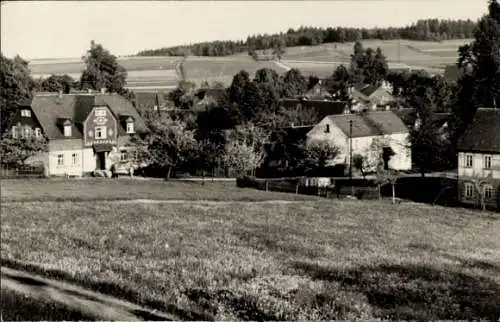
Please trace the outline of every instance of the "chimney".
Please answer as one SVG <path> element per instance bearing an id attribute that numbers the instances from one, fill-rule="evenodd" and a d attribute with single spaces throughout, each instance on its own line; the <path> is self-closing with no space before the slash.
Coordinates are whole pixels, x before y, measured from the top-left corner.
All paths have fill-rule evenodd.
<path id="1" fill-rule="evenodd" d="M 63 94 L 63 92 L 64 91 L 60 90 L 58 92 L 58 97 L 61 98 L 62 98 Z"/>
<path id="2" fill-rule="evenodd" d="M 106 88 L 101 88 L 100 90 L 101 94 L 107 93 L 106 92 Z"/>

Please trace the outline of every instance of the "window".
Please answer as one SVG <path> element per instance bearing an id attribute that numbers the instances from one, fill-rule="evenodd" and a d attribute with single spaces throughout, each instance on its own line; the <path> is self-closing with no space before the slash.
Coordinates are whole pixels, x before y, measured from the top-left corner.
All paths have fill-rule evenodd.
<path id="1" fill-rule="evenodd" d="M 329 133 L 330 131 L 330 125 L 328 124 L 326 124 L 325 133 Z"/>
<path id="2" fill-rule="evenodd" d="M 102 139 L 106 138 L 106 127 L 96 127 L 95 130 L 95 138 L 98 139 Z"/>
<path id="3" fill-rule="evenodd" d="M 102 109 L 96 109 L 95 112 L 95 116 L 98 117 L 105 117 L 106 115 L 106 110 Z"/>
<path id="4" fill-rule="evenodd" d="M 487 155 L 488 156 L 484 156 L 484 167 L 485 169 L 489 169 L 491 168 L 492 158 L 491 156 Z"/>
<path id="5" fill-rule="evenodd" d="M 17 126 L 13 126 L 12 129 L 12 137 L 15 139 L 19 138 L 18 137 L 18 128 Z"/>
<path id="6" fill-rule="evenodd" d="M 31 137 L 32 133 L 32 129 L 29 127 L 24 127 L 23 132 L 23 138 L 27 138 Z"/>
<path id="7" fill-rule="evenodd" d="M 64 154 L 58 154 L 57 157 L 57 165 L 60 166 L 64 165 Z"/>
<path id="8" fill-rule="evenodd" d="M 473 197 L 474 193 L 474 185 L 471 183 L 467 182 L 466 184 L 465 182 L 465 196 L 468 197 Z"/>
<path id="9" fill-rule="evenodd" d="M 128 151 L 121 151 L 120 154 L 120 161 L 123 162 L 127 162 L 129 158 Z"/>
<path id="10" fill-rule="evenodd" d="M 494 191 L 493 186 L 489 185 L 485 185 L 484 188 L 484 195 L 485 199 L 492 199 L 493 197 Z"/>
<path id="11" fill-rule="evenodd" d="M 31 111 L 29 110 L 23 109 L 25 110 L 21 110 L 21 116 L 24 117 L 30 117 L 31 115 Z"/>
<path id="12" fill-rule="evenodd" d="M 467 154 L 465 157 L 465 167 L 470 168 L 473 166 L 473 156 L 471 154 Z"/>
<path id="13" fill-rule="evenodd" d="M 64 136 L 68 137 L 71 136 L 71 125 L 64 125 Z"/>
<path id="14" fill-rule="evenodd" d="M 41 128 L 35 128 L 35 136 L 37 137 L 41 137 L 42 135 Z"/>
<path id="15" fill-rule="evenodd" d="M 78 153 L 72 153 L 72 163 L 73 165 L 77 165 L 79 162 L 79 157 Z"/>
<path id="16" fill-rule="evenodd" d="M 132 122 L 127 122 L 126 125 L 126 132 L 129 133 L 134 133 L 134 123 Z"/>

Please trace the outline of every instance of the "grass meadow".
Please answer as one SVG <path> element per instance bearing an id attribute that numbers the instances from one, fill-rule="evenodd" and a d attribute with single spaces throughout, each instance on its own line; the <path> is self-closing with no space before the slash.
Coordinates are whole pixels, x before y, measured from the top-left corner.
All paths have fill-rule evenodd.
<path id="1" fill-rule="evenodd" d="M 391 205 L 379 202 L 339 201 L 234 188 L 234 183 L 194 184 L 123 180 L 98 182 L 90 179 L 67 181 L 2 181 L 1 256 L 3 265 L 24 268 L 78 284 L 155 309 L 176 313 L 183 320 L 247 320 L 390 319 L 422 320 L 441 319 L 499 319 L 500 312 L 500 214 L 406 203 Z M 157 197 L 192 200 L 184 203 L 137 203 L 118 201 L 102 201 L 100 195 L 117 196 L 120 191 L 131 199 Z M 288 203 L 280 202 L 257 203 L 244 200 L 279 200 L 289 198 L 310 198 L 301 202 Z M 240 202 L 212 202 L 207 200 L 235 200 Z M 76 191 L 85 197 L 74 198 Z"/>

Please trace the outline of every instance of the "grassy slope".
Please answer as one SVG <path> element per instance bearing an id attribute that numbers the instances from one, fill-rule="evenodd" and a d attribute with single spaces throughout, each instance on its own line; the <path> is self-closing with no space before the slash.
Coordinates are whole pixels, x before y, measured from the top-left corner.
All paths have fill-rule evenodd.
<path id="1" fill-rule="evenodd" d="M 13 264 L 13 260 L 30 262 L 47 273 L 84 284 L 95 289 L 159 309 L 202 313 L 202 317 L 219 319 L 340 319 L 382 317 L 406 319 L 457 319 L 500 317 L 500 216 L 496 214 L 410 204 L 390 206 L 376 202 L 322 201 L 288 204 L 123 204 L 106 202 L 2 203 L 2 262 Z M 231 190 L 217 189 L 220 195 L 229 196 L 238 193 Z M 191 200 L 201 196 L 195 188 Z M 46 184 L 46 190 L 53 190 L 56 186 Z M 268 194 L 278 200 L 282 195 Z"/>
<path id="2" fill-rule="evenodd" d="M 1 192 L 1 201 L 75 201 L 98 200 L 119 200 L 142 199 L 169 200 L 201 200 L 224 201 L 249 201 L 284 200 L 317 200 L 317 197 L 284 193 L 277 193 L 271 194 L 261 191 L 250 189 L 235 189 L 235 182 L 212 182 L 208 179 L 203 187 L 200 182 L 168 182 L 161 180 L 134 180 L 122 179 L 116 180 L 93 178 L 78 180 L 51 179 L 29 180 L 4 180 L 0 181 Z"/>
<path id="3" fill-rule="evenodd" d="M 397 41 L 367 40 L 362 42 L 367 47 L 380 47 L 388 58 L 390 65 L 395 68 L 411 66 L 411 67 L 428 69 L 433 72 L 437 72 L 445 66 L 456 62 L 458 47 L 471 40 L 457 40 L 438 42 L 409 41 L 405 40 Z M 186 70 L 189 80 L 199 83 L 205 80 L 212 81 L 220 81 L 229 84 L 233 77 L 239 70 L 244 69 L 253 74 L 258 68 L 269 67 L 283 73 L 282 68 L 271 62 L 253 62 L 244 52 L 233 56 L 225 57 L 189 57 L 186 63 Z M 336 66 L 348 61 L 353 47 L 353 43 L 335 43 L 308 47 L 289 47 L 283 57 L 283 62 L 293 68 L 299 68 L 306 74 L 315 74 L 319 76 L 329 76 Z M 120 58 L 119 62 L 129 71 L 128 86 L 169 86 L 176 85 L 177 81 L 174 70 L 179 57 L 131 57 L 127 58 Z M 61 60 L 61 64 L 56 61 L 43 61 L 30 64 L 33 75 L 57 73 L 67 73 L 77 78 L 84 67 L 82 62 Z M 155 75 L 151 75 L 151 71 L 159 71 Z"/>

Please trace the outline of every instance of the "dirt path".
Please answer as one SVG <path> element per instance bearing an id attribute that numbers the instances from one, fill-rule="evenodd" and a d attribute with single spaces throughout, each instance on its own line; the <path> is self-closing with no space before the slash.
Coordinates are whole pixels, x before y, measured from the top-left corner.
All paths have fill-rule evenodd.
<path id="1" fill-rule="evenodd" d="M 63 282 L 52 280 L 22 271 L 1 267 L 2 315 L 2 319 L 32 320 L 37 317 L 47 320 L 70 320 L 74 319 L 117 320 L 181 320 L 177 316 L 149 310 L 134 304 Z"/>

